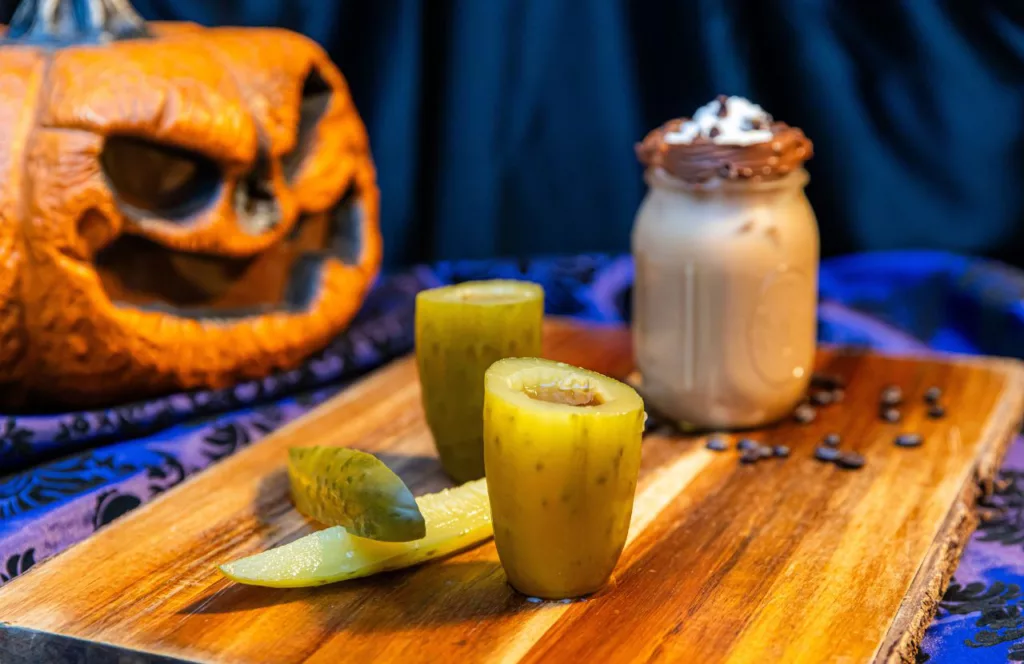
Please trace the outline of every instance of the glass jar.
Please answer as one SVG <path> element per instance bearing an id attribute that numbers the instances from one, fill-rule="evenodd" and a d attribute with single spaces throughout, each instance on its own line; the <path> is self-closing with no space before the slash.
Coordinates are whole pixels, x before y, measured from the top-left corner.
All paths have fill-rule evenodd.
<path id="1" fill-rule="evenodd" d="M 642 390 L 652 409 L 673 419 L 703 428 L 749 428 L 769 423 L 789 414 L 805 394 L 813 368 L 816 344 L 816 317 L 819 238 L 815 215 L 803 191 L 809 175 L 801 168 L 780 179 L 760 181 L 720 179 L 697 185 L 679 180 L 658 169 L 647 170 L 649 190 L 637 214 L 632 238 L 636 272 L 633 324 L 637 365 L 642 375 Z"/>

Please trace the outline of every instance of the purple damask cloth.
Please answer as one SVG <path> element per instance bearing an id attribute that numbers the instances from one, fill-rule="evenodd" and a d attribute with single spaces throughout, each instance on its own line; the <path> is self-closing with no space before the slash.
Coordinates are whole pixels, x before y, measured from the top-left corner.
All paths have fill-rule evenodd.
<path id="1" fill-rule="evenodd" d="M 631 304 L 633 266 L 626 256 L 582 256 L 528 261 L 457 262 L 418 268 L 380 280 L 349 330 L 300 369 L 223 390 L 178 395 L 96 411 L 40 416 L 0 415 L 0 557 L 0 584 L 89 536 L 92 532 L 309 410 L 366 372 L 412 349 L 414 293 L 423 288 L 473 279 L 521 277 L 544 285 L 548 313 L 604 322 L 627 322 Z M 871 347 L 894 353 L 961 352 L 1024 357 L 1024 275 L 1004 266 L 949 254 L 918 252 L 858 255 L 822 265 L 818 338 L 831 343 Z M 980 663 L 1024 660 L 1024 438 L 1018 438 L 1012 447 L 986 521 L 972 537 L 955 578 L 926 637 L 920 660 Z"/>

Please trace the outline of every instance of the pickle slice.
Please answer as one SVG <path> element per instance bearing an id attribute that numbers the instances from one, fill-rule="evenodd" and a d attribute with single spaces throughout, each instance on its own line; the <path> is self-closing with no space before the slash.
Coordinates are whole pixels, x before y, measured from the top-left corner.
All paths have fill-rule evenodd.
<path id="1" fill-rule="evenodd" d="M 541 353 L 544 290 L 537 284 L 508 280 L 493 280 L 464 283 L 420 292 L 416 299 L 416 350 L 425 416 L 445 471 L 457 483 L 481 478 L 484 474 L 482 433 L 483 379 L 485 371 L 493 362 L 506 357 L 531 357 Z"/>
<path id="2" fill-rule="evenodd" d="M 488 369 L 485 381 L 484 424 L 485 461 L 498 555 L 512 586 L 528 596 L 556 599 L 580 596 L 595 592 L 607 582 L 621 554 L 628 532 L 641 456 L 641 443 L 645 417 L 643 402 L 632 388 L 612 378 L 565 364 L 539 359 L 503 359 Z"/>
<path id="3" fill-rule="evenodd" d="M 380 572 L 408 567 L 457 552 L 482 542 L 492 536 L 492 530 L 486 481 L 478 480 L 456 488 L 422 496 L 416 500 L 426 524 L 426 537 L 412 542 L 381 542 L 354 536 L 338 526 L 313 533 L 288 544 L 223 565 L 219 569 L 227 577 L 242 584 L 272 587 L 309 587 L 368 576 Z"/>
<path id="4" fill-rule="evenodd" d="M 343 527 L 353 535 L 374 540 L 397 542 L 417 540 L 425 536 L 425 524 L 416 502 L 408 488 L 398 476 L 373 455 L 347 448 L 337 447 L 297 447 L 290 449 L 288 470 L 293 501 L 297 509 L 306 516 L 326 525 Z"/>

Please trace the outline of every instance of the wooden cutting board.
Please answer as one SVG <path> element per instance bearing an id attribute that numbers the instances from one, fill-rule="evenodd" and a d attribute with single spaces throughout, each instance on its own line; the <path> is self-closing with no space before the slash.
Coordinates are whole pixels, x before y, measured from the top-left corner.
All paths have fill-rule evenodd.
<path id="1" fill-rule="evenodd" d="M 1024 371 L 1009 360 L 948 358 L 920 361 L 824 352 L 820 365 L 847 378 L 846 401 L 823 410 L 811 426 L 789 422 L 751 435 L 765 443 L 790 445 L 792 457 L 741 466 L 736 452 L 713 453 L 700 440 L 656 432 L 647 436 L 630 537 L 610 587 L 590 599 L 568 603 L 531 601 L 509 590 L 492 544 L 419 568 L 316 589 L 276 590 L 234 585 L 216 573 L 216 564 L 284 543 L 310 532 L 311 526 L 292 510 L 287 497 L 286 448 L 297 443 L 356 446 L 379 455 L 419 493 L 445 487 L 420 410 L 415 363 L 409 359 L 395 362 L 294 423 L 128 515 L 87 540 L 0 589 L 0 662 L 402 662 L 837 662 L 910 661 L 976 520 L 975 501 L 993 475 L 1024 411 Z M 627 331 L 554 322 L 546 337 L 546 355 L 623 378 L 632 370 Z M 860 471 L 845 470 L 811 459 L 817 441 L 834 430 L 868 460 Z M 903 424 L 886 424 L 877 417 L 879 391 L 887 384 L 901 385 L 907 397 Z M 927 420 L 920 396 L 931 384 L 943 387 L 949 414 L 942 420 Z M 894 435 L 909 429 L 926 435 L 925 445 L 911 450 L 893 446 Z"/>

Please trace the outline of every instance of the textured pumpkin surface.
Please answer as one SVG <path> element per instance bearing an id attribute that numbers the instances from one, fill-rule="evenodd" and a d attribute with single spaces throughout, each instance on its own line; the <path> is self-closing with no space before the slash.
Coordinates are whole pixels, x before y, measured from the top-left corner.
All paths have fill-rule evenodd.
<path id="1" fill-rule="evenodd" d="M 46 50 L 11 44 L 0 46 L 0 220 L 0 408 L 94 405 L 176 390 L 222 386 L 295 366 L 341 331 L 355 313 L 380 266 L 379 199 L 366 133 L 339 71 L 315 43 L 299 35 L 278 29 L 200 28 L 191 24 L 149 24 L 154 37 Z M 153 144 L 195 152 L 216 166 L 219 180 L 196 210 L 175 218 L 126 205 L 100 159 L 112 137 L 139 138 Z M 324 239 L 326 220 L 350 194 L 362 212 L 352 233 L 359 241 L 355 256 L 325 255 L 300 306 L 267 306 L 253 315 L 194 315 L 177 308 L 176 296 L 195 284 L 197 303 L 212 307 L 276 300 L 284 291 L 289 263 Z M 300 138 L 303 87 L 312 76 L 328 97 L 314 125 Z M 255 186 L 254 205 L 273 206 L 274 222 L 260 225 L 240 215 L 239 190 Z M 97 254 L 120 241 L 115 268 L 97 270 Z M 139 289 L 159 291 L 158 307 L 135 306 L 155 296 Z M 246 185 L 256 171 L 261 174 L 258 185 Z M 210 293 L 219 278 L 225 281 L 218 293 Z"/>

